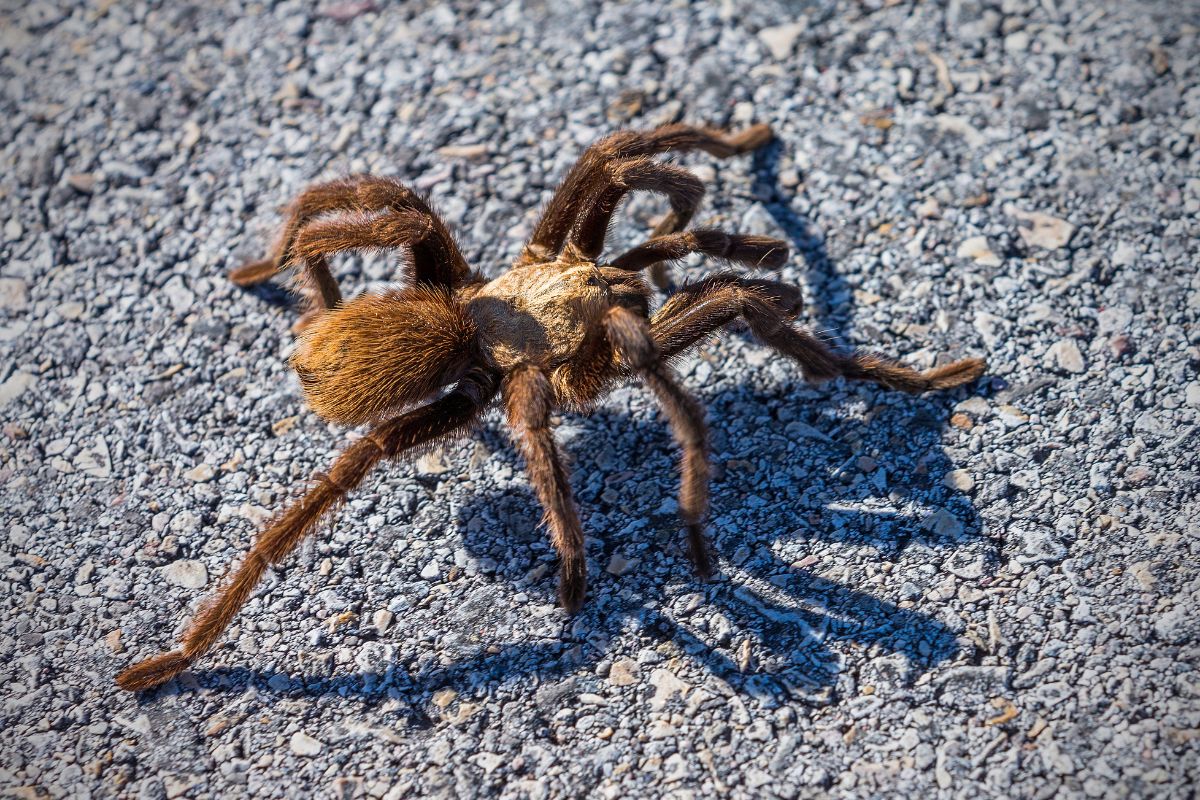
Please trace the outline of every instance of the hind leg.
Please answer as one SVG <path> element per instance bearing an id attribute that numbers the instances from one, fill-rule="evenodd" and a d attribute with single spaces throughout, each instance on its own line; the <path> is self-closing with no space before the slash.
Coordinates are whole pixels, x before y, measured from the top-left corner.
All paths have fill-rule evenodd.
<path id="1" fill-rule="evenodd" d="M 651 331 L 663 357 L 670 358 L 691 346 L 705 336 L 741 316 L 759 339 L 800 364 L 808 381 L 819 382 L 839 377 L 873 382 L 894 389 L 911 393 L 950 388 L 970 382 L 982 375 L 986 367 L 985 360 L 975 358 L 965 359 L 924 371 L 914 370 L 893 359 L 873 353 L 858 351 L 847 353 L 837 351 L 810 331 L 792 326 L 787 310 L 766 282 L 746 280 L 730 274 L 715 276 L 688 287 L 669 298 L 652 319 Z"/>

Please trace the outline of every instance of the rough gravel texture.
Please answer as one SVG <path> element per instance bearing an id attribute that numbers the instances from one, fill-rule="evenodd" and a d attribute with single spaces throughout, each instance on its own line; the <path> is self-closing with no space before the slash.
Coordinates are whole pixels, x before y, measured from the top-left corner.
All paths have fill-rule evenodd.
<path id="1" fill-rule="evenodd" d="M 1200 502 L 1200 299 L 1196 218 L 1200 208 L 1200 15 L 1194 2 L 1039 0 L 933 2 L 493 3 L 123 3 L 5 3 L 0 16 L 0 417 L 0 597 L 0 788 L 21 797 L 702 797 L 1183 797 L 1200 776 Z M 352 436 L 308 414 L 287 363 L 295 310 L 280 289 L 235 290 L 223 272 L 264 250 L 283 203 L 310 182 L 361 170 L 402 177 L 433 196 L 475 265 L 495 276 L 515 254 L 556 182 L 587 143 L 611 129 L 683 119 L 733 126 L 767 120 L 779 139 L 751 159 L 682 158 L 711 188 L 701 222 L 789 239 L 795 252 L 782 277 L 804 285 L 812 326 L 927 366 L 953 354 L 987 354 L 991 373 L 969 390 L 915 399 L 860 385 L 805 386 L 797 369 L 736 330 L 682 362 L 686 382 L 708 406 L 716 471 L 711 528 L 722 574 L 707 585 L 691 579 L 675 518 L 674 446 L 645 390 L 623 387 L 589 417 L 560 420 L 589 539 L 590 603 L 572 620 L 554 605 L 555 562 L 519 460 L 495 411 L 472 439 L 385 469 L 263 585 L 215 652 L 160 692 L 134 697 L 113 687 L 117 670 L 166 646 L 262 523 Z M 639 196 L 614 230 L 613 247 L 636 243 L 661 204 Z M 354 292 L 392 276 L 383 257 L 343 261 L 338 275 Z M 697 260 L 676 269 L 678 281 L 714 268 Z"/>

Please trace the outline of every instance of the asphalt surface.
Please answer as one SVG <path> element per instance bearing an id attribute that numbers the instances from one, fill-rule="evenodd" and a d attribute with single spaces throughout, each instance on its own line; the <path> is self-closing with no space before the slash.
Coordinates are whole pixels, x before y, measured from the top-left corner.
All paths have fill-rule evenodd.
<path id="1" fill-rule="evenodd" d="M 0 788 L 16 797 L 983 797 L 1186 797 L 1200 774 L 1199 616 L 1200 295 L 1196 216 L 1200 208 L 1200 13 L 1195 2 L 993 2 L 725 3 L 306 4 L 4 3 L 0 16 L 0 509 Z M 256 593 L 216 650 L 163 690 L 135 697 L 113 686 L 119 669 L 165 648 L 257 531 L 352 435 L 309 414 L 286 363 L 296 311 L 281 289 L 236 290 L 224 271 L 265 251 L 285 202 L 311 182 L 361 171 L 401 177 L 433 197 L 474 265 L 496 276 L 516 253 L 557 181 L 589 142 L 612 130 L 682 119 L 731 127 L 769 121 L 778 139 L 751 158 L 681 158 L 710 188 L 699 223 L 786 238 L 795 250 L 781 278 L 804 286 L 806 323 L 848 344 L 882 350 L 924 367 L 958 355 L 986 355 L 990 373 L 971 388 L 917 399 L 859 385 L 806 386 L 796 368 L 736 329 L 682 362 L 683 381 L 707 405 L 716 467 L 710 525 L 721 574 L 708 584 L 691 578 L 675 516 L 675 448 L 645 389 L 621 387 L 590 417 L 563 416 L 558 426 L 587 532 L 591 587 L 585 611 L 571 619 L 555 606 L 555 561 L 518 456 L 494 410 L 470 439 L 383 469 Z M 641 240 L 661 203 L 640 196 L 620 215 L 611 252 Z M 396 274 L 386 256 L 339 261 L 342 286 L 357 292 Z M 697 259 L 675 269 L 677 282 L 716 268 Z"/>

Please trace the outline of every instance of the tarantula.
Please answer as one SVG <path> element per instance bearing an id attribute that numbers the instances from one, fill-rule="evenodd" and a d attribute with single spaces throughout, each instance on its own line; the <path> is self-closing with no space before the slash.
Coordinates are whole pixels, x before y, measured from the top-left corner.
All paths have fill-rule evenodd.
<path id="1" fill-rule="evenodd" d="M 349 426 L 371 423 L 367 433 L 344 450 L 327 472 L 317 472 L 304 497 L 275 517 L 214 599 L 204 605 L 183 635 L 182 648 L 147 659 L 121 672 L 116 681 L 124 690 L 144 690 L 167 682 L 213 646 L 271 564 L 279 563 L 380 462 L 465 432 L 499 396 L 560 559 L 558 594 L 562 606 L 574 613 L 584 600 L 587 579 L 583 534 L 564 463 L 550 424 L 555 409 L 587 412 L 618 380 L 641 379 L 657 398 L 682 453 L 678 506 L 695 572 L 706 578 L 712 570 L 703 524 L 708 499 L 708 437 L 702 407 L 679 383 L 670 362 L 707 335 L 740 318 L 760 340 L 798 362 L 807 380 L 820 381 L 842 376 L 912 393 L 961 385 L 981 376 L 986 364 L 981 359 L 965 359 L 920 372 L 877 354 L 839 351 L 792 321 L 801 301 L 798 289 L 725 271 L 684 286 L 650 314 L 651 290 L 639 273 L 650 268 L 657 284 L 665 284 L 664 264 L 697 253 L 752 268 L 779 268 L 789 255 L 784 241 L 705 229 L 686 230 L 705 189 L 691 172 L 652 157 L 666 152 L 700 150 L 721 158 L 751 151 L 771 139 L 771 128 L 761 123 L 735 134 L 677 124 L 642 132 L 617 132 L 592 145 L 575 164 L 546 207 L 529 241 L 508 271 L 490 282 L 468 266 L 443 221 L 411 189 L 391 178 L 359 176 L 311 187 L 294 201 L 273 256 L 232 271 L 234 284 L 250 286 L 292 267 L 305 305 L 292 362 L 310 408 L 327 420 Z M 326 259 L 340 252 L 396 248 L 405 252 L 403 286 L 343 300 Z M 606 262 L 600 258 L 613 214 L 627 193 L 644 190 L 665 195 L 671 208 L 647 241 Z"/>

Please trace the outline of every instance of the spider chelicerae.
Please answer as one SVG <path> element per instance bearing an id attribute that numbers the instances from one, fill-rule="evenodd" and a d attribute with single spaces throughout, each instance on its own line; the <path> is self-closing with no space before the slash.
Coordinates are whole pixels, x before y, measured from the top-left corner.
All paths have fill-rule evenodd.
<path id="1" fill-rule="evenodd" d="M 696 253 L 750 268 L 779 268 L 789 256 L 786 243 L 772 238 L 687 228 L 705 191 L 699 179 L 679 166 L 653 159 L 662 153 L 701 150 L 721 158 L 751 151 L 771 139 L 770 127 L 759 124 L 732 135 L 678 123 L 643 132 L 617 132 L 592 145 L 575 164 L 546 207 L 529 241 L 508 271 L 490 282 L 468 266 L 444 222 L 409 187 L 389 177 L 358 176 L 314 186 L 295 199 L 273 256 L 232 271 L 235 284 L 249 286 L 290 268 L 305 305 L 292 362 L 310 408 L 328 421 L 353 426 L 370 423 L 367 433 L 345 449 L 326 472 L 317 472 L 305 495 L 273 519 L 244 560 L 185 630 L 182 648 L 144 660 L 120 673 L 116 681 L 125 690 L 146 690 L 169 681 L 214 645 L 270 565 L 283 559 L 381 462 L 466 432 L 498 398 L 522 455 L 560 561 L 558 594 L 561 604 L 573 613 L 584 600 L 587 580 L 583 533 L 563 460 L 550 425 L 555 409 L 587 412 L 617 382 L 634 377 L 648 386 L 660 405 L 681 451 L 679 507 L 691 561 L 700 577 L 712 574 L 704 527 L 710 473 L 704 410 L 680 384 L 670 362 L 711 333 L 740 318 L 761 341 L 796 361 L 810 382 L 846 377 L 912 393 L 958 386 L 980 377 L 986 367 L 981 359 L 965 359 L 921 372 L 874 353 L 840 351 L 793 322 L 801 302 L 798 288 L 728 272 L 711 275 L 670 294 L 653 314 L 645 270 L 660 287 L 667 285 L 665 264 Z M 399 248 L 405 254 L 402 286 L 344 300 L 326 259 L 340 252 Z M 633 190 L 665 194 L 671 208 L 646 241 L 608 261 L 601 259 L 606 234 L 620 201 Z"/>

